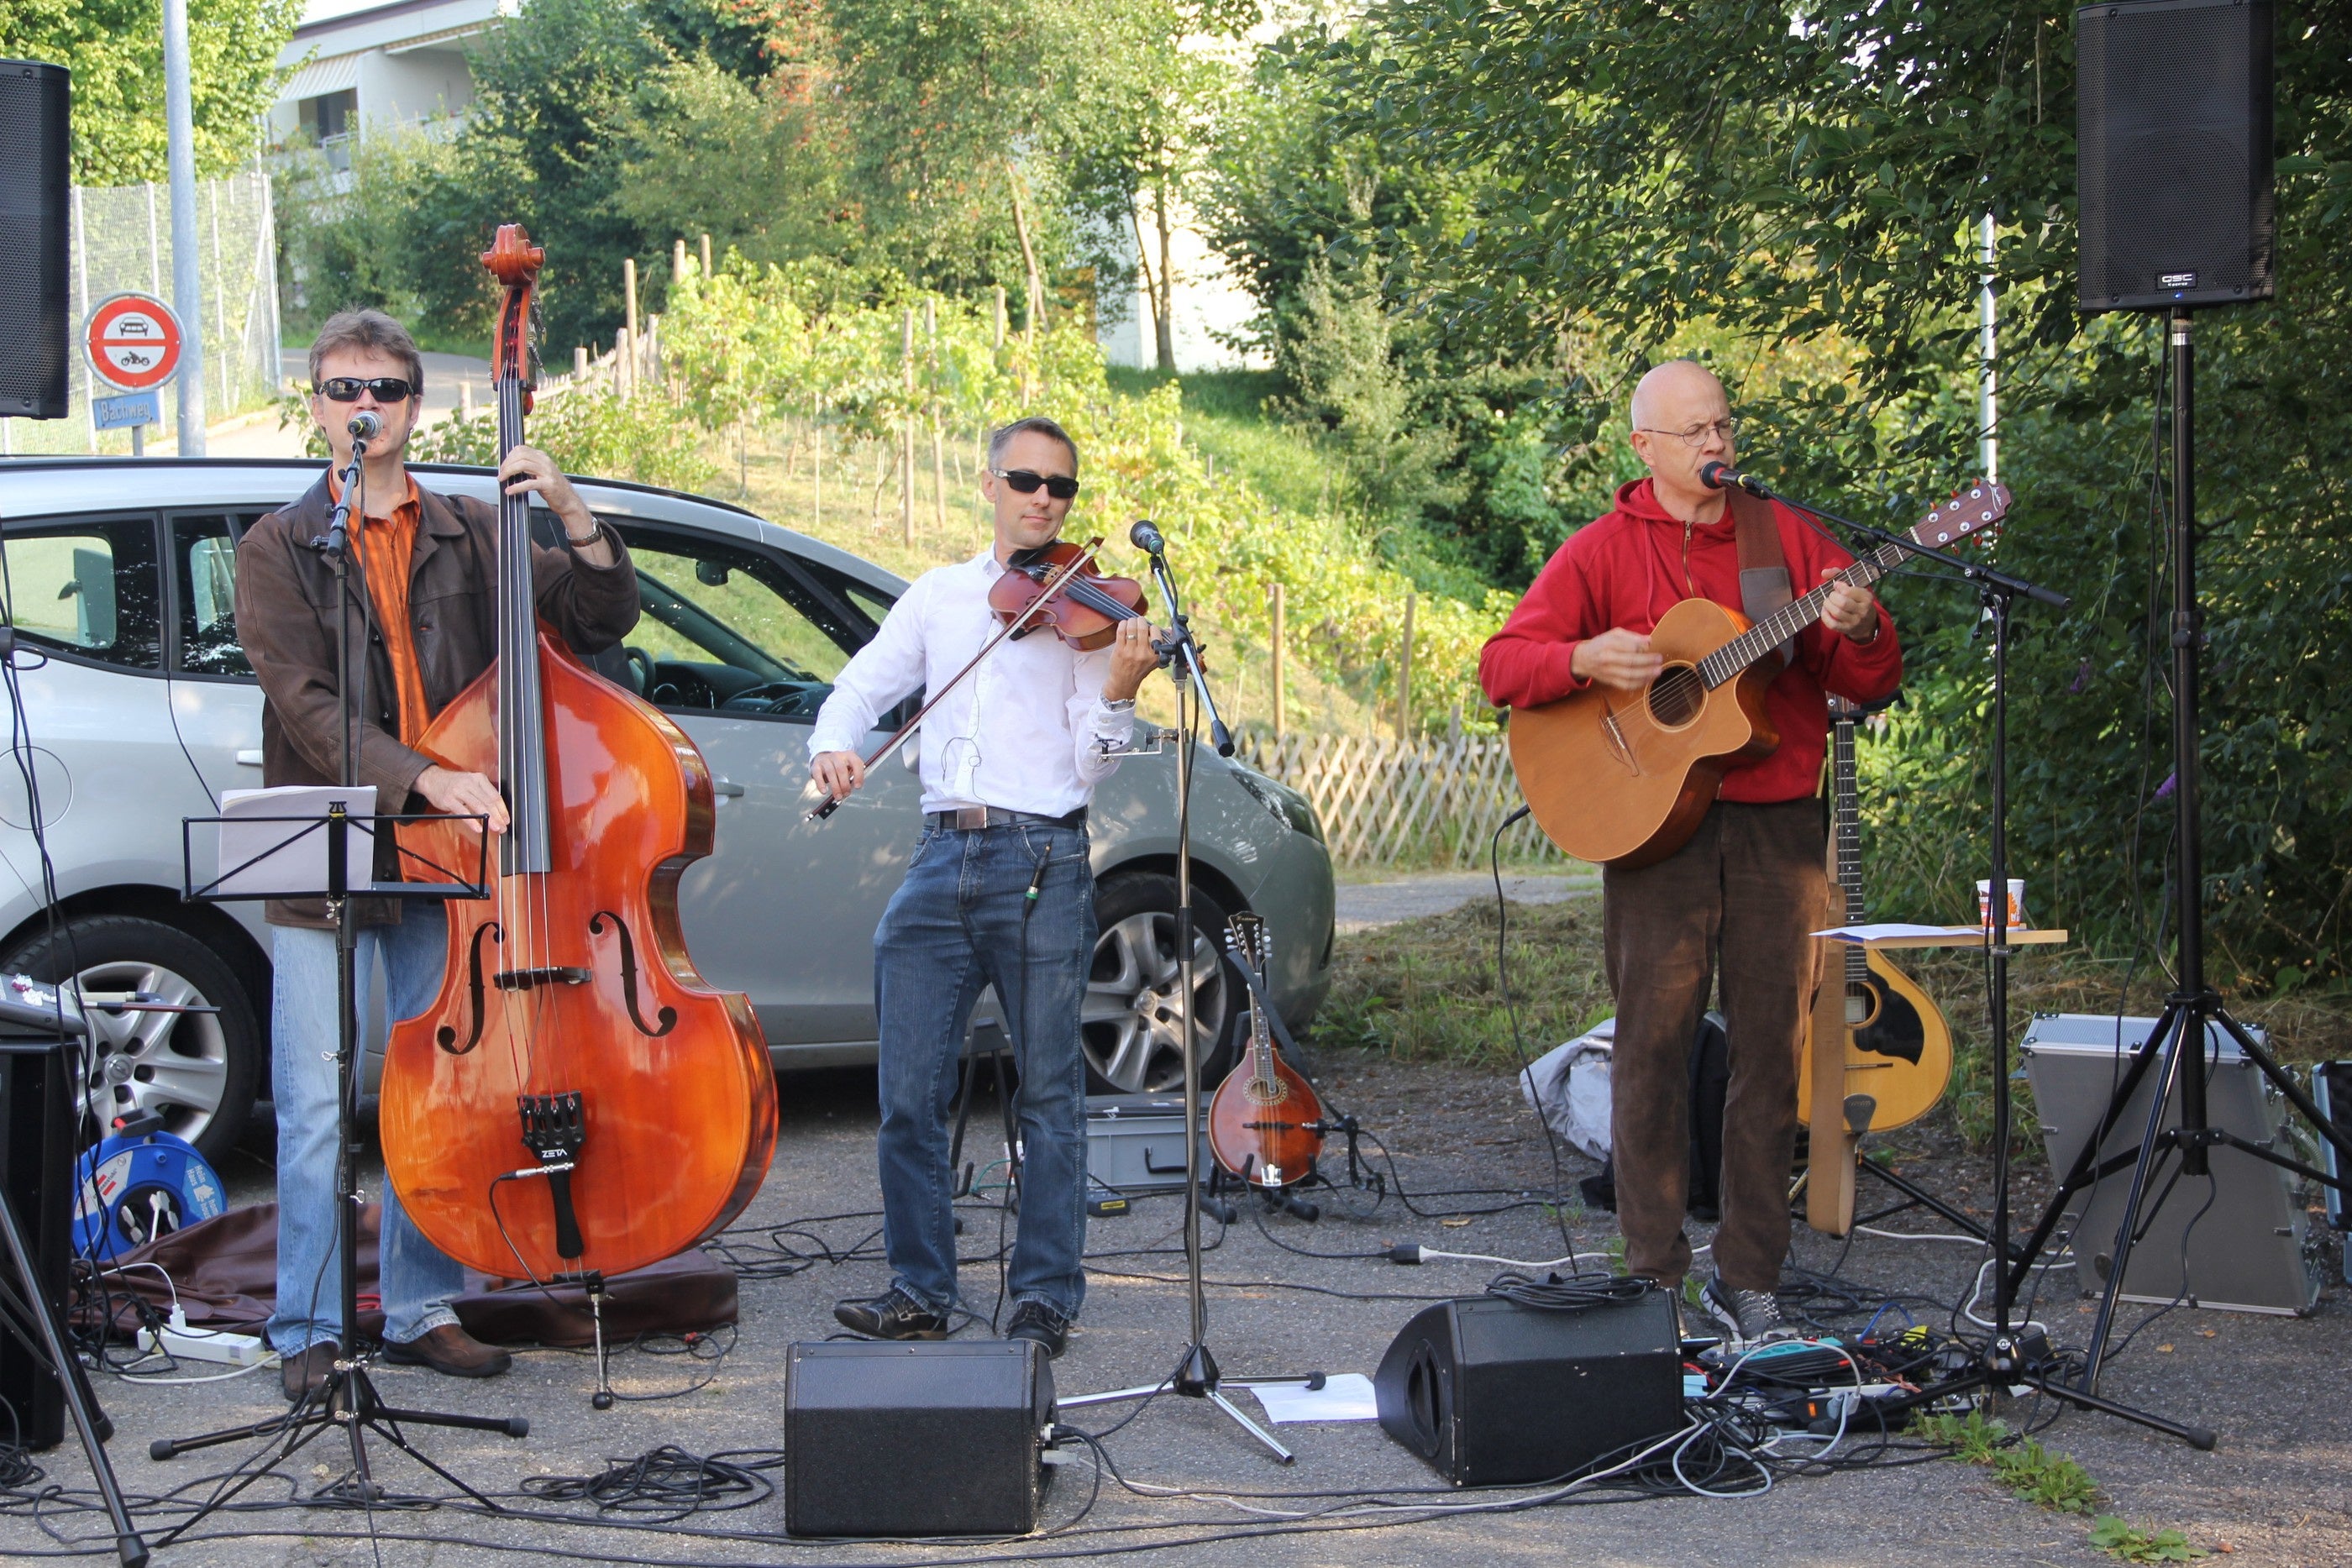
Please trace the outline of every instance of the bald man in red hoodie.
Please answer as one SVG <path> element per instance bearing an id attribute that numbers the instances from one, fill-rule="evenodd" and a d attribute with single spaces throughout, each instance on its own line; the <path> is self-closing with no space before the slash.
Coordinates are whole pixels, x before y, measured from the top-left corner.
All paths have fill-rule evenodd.
<path id="1" fill-rule="evenodd" d="M 1900 682 L 1901 658 L 1892 622 L 1869 592 L 1843 584 L 1830 594 L 1820 622 L 1793 639 L 1766 703 L 1780 743 L 1769 756 L 1733 763 L 1694 838 L 1668 859 L 1640 869 L 1603 868 L 1604 953 L 1616 1012 L 1612 1150 L 1628 1271 L 1678 1289 L 1693 1260 L 1683 1228 L 1688 1178 L 1688 1056 L 1711 984 L 1718 981 L 1731 1057 L 1723 1143 L 1721 1212 L 1703 1305 L 1736 1342 L 1756 1342 L 1783 1332 L 1774 1295 L 1790 1240 L 1787 1196 L 1797 1123 L 1797 1051 L 1814 980 L 1813 931 L 1826 916 L 1824 816 L 1816 796 L 1827 731 L 1825 690 L 1861 704 L 1889 696 Z M 1755 618 L 1789 601 L 1791 581 L 1810 587 L 1850 564 L 1852 558 L 1787 507 L 1739 497 L 1759 538 L 1776 538 L 1784 570 L 1742 570 L 1730 495 L 1701 483 L 1705 464 L 1733 461 L 1734 423 L 1721 382 L 1696 361 L 1674 361 L 1650 370 L 1633 394 L 1631 443 L 1651 475 L 1620 488 L 1615 509 L 1574 534 L 1553 556 L 1480 659 L 1481 687 L 1496 706 L 1546 704 L 1594 685 L 1639 691 L 1662 669 L 1647 635 L 1677 601 L 1702 596 Z"/>

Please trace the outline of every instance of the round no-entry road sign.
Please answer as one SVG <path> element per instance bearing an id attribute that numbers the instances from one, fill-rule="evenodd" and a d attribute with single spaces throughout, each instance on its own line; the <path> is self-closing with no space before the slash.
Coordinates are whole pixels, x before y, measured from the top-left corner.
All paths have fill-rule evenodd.
<path id="1" fill-rule="evenodd" d="M 89 316 L 85 335 L 86 354 L 95 374 L 110 385 L 130 392 L 152 390 L 169 381 L 178 367 L 183 349 L 182 328 L 176 317 L 163 300 L 134 292 L 115 295 L 100 302 Z"/>

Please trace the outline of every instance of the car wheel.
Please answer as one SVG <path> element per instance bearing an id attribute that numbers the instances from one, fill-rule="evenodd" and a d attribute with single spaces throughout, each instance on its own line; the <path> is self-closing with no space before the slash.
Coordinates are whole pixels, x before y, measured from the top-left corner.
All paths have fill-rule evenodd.
<path id="1" fill-rule="evenodd" d="M 1183 1078 L 1180 1028 L 1181 976 L 1176 936 L 1177 884 L 1172 876 L 1129 873 L 1107 879 L 1097 891 L 1096 910 L 1098 932 L 1081 1013 L 1082 1042 L 1091 1092 L 1100 1093 L 1181 1092 Z M 1244 1009 L 1219 957 L 1226 911 L 1196 885 L 1193 891 L 1194 1024 L 1203 1089 L 1214 1088 L 1230 1064 Z"/>
<path id="2" fill-rule="evenodd" d="M 93 1006 L 89 1015 L 94 1044 L 82 1086 L 82 1102 L 93 1130 L 102 1135 L 114 1119 L 147 1110 L 161 1114 L 164 1130 L 193 1143 L 208 1162 L 219 1164 L 245 1129 L 253 1106 L 265 1044 L 252 999 L 226 964 L 198 938 L 162 922 L 122 915 L 70 918 L 54 936 L 43 931 L 0 960 L 0 968 L 53 984 L 78 977 L 86 1004 L 129 999 L 134 994 L 173 1006 L 216 1008 L 217 1012 L 103 1011 Z"/>

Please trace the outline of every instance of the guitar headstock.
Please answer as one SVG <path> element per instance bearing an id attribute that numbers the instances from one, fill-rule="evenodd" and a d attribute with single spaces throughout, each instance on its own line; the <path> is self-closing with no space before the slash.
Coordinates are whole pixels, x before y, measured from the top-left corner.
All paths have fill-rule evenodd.
<path id="1" fill-rule="evenodd" d="M 1979 480 L 1956 493 L 1948 501 L 1930 510 L 1910 532 L 1910 538 L 1920 544 L 1945 548 L 1963 538 L 1995 528 L 2005 517 L 2012 499 L 2010 488 L 1994 481 Z"/>
<path id="2" fill-rule="evenodd" d="M 531 244 L 521 224 L 499 225 L 491 248 L 481 255 L 481 261 L 505 288 L 494 339 L 493 382 L 512 379 L 528 389 L 532 379 L 530 332 L 537 278 L 545 262 L 544 248 Z"/>
<path id="3" fill-rule="evenodd" d="M 1229 948 L 1237 959 L 1262 976 L 1270 958 L 1270 938 L 1263 917 L 1254 914 L 1244 913 L 1230 916 L 1227 926 L 1227 941 Z"/>

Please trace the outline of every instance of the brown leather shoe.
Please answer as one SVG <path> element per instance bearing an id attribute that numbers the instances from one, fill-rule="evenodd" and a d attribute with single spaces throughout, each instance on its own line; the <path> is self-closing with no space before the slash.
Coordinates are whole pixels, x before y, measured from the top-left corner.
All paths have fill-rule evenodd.
<path id="1" fill-rule="evenodd" d="M 289 1402 L 299 1404 L 317 1392 L 324 1384 L 341 1351 L 336 1341 L 315 1342 L 304 1350 L 281 1358 L 281 1378 L 284 1396 Z"/>
<path id="2" fill-rule="evenodd" d="M 443 1324 L 407 1343 L 385 1341 L 383 1360 L 394 1365 L 424 1365 L 448 1375 L 481 1379 L 501 1375 L 512 1364 L 509 1353 L 478 1342 L 457 1324 Z"/>

